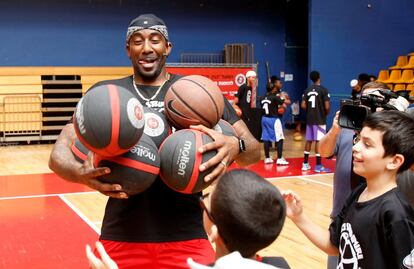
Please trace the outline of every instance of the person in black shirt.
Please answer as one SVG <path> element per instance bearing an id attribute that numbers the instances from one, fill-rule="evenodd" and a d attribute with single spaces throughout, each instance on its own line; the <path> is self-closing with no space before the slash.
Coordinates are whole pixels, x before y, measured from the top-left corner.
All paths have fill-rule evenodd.
<path id="1" fill-rule="evenodd" d="M 242 110 L 241 118 L 247 125 L 250 120 L 251 113 L 253 105 L 254 100 L 253 99 L 253 95 L 254 97 L 253 91 L 255 90 L 256 84 L 257 75 L 255 71 L 250 70 L 246 74 L 246 83 L 240 86 L 236 95 L 235 94 L 234 104 L 235 104 Z"/>
<path id="2" fill-rule="evenodd" d="M 111 172 L 107 167 L 94 168 L 90 158 L 82 164 L 75 160 L 70 149 L 76 137 L 73 124 L 69 123 L 64 128 L 58 138 L 50 156 L 49 166 L 56 174 L 69 181 L 84 184 L 110 197 L 106 206 L 100 239 L 111 256 L 121 268 L 187 268 L 186 260 L 189 255 L 204 264 L 214 261 L 214 252 L 202 227 L 202 212 L 198 205 L 198 197 L 202 194 L 187 195 L 176 192 L 165 185 L 159 177 L 150 188 L 139 194 L 128 197 L 119 184 L 104 184 L 97 177 Z M 161 111 L 163 110 L 166 91 L 179 76 L 167 73 L 165 62 L 172 48 L 164 21 L 152 14 L 144 14 L 131 21 L 126 34 L 126 50 L 133 69 L 133 75 L 120 79 L 101 82 L 92 87 L 104 84 L 115 84 L 125 88 L 135 95 L 142 105 Z M 214 141 L 199 148 L 199 152 L 218 151 L 214 158 L 200 165 L 199 170 L 203 171 L 211 167 L 215 167 L 212 172 L 204 177 L 205 182 L 215 180 L 225 172 L 228 165 L 234 161 L 243 166 L 257 161 L 260 157 L 259 144 L 236 114 L 229 102 L 224 98 L 225 106 L 223 119 L 231 123 L 239 137 L 225 136 L 203 126 L 194 126 L 194 128 L 205 132 L 212 137 Z"/>
<path id="3" fill-rule="evenodd" d="M 301 108 L 306 111 L 306 141 L 304 155 L 304 161 L 302 167 L 302 171 L 306 171 L 311 169 L 311 167 L 308 160 L 313 141 L 315 141 L 315 145 L 316 165 L 314 169 L 315 172 L 330 172 L 330 170 L 322 165 L 318 147 L 319 140 L 326 134 L 326 116 L 328 115 L 330 108 L 330 96 L 328 91 L 325 87 L 321 86 L 321 81 L 319 71 L 312 71 L 310 74 L 310 78 L 314 84 L 307 88 L 302 96 Z"/>
<path id="4" fill-rule="evenodd" d="M 267 164 L 273 163 L 273 159 L 271 158 L 269 153 L 271 145 L 274 141 L 276 144 L 278 158 L 276 162 L 277 165 L 288 165 L 289 163 L 283 157 L 283 148 L 284 136 L 281 119 L 286 108 L 286 105 L 290 104 L 290 100 L 285 92 L 281 92 L 282 86 L 280 79 L 276 77 L 272 77 L 273 79 L 267 88 L 267 94 L 259 101 L 263 110 L 263 114 L 261 122 L 262 126 L 262 139 L 264 146 L 265 158 L 264 163 Z"/>
<path id="5" fill-rule="evenodd" d="M 292 192 L 288 191 L 283 193 L 287 206 L 287 215 L 314 244 L 329 255 L 339 255 L 338 268 L 359 268 L 363 269 L 370 268 L 382 269 L 413 268 L 414 254 L 414 210 L 397 187 L 397 174 L 402 173 L 414 165 L 414 118 L 406 113 L 398 111 L 381 111 L 369 115 L 365 121 L 361 132 L 353 148 L 354 172 L 366 178 L 366 183 L 359 186 L 349 196 L 339 215 L 334 217 L 328 231 L 324 230 L 309 220 L 303 212 L 300 198 Z"/>

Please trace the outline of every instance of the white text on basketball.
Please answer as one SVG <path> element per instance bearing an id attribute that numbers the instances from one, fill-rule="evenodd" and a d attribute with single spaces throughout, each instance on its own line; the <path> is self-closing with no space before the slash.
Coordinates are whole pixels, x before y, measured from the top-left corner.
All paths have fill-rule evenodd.
<path id="1" fill-rule="evenodd" d="M 178 160 L 178 175 L 183 176 L 185 175 L 185 172 L 186 166 L 189 161 L 189 157 L 188 157 L 190 153 L 189 150 L 190 150 L 192 145 L 191 141 L 188 141 L 188 140 L 184 142 L 184 145 L 182 149 L 180 149 L 180 152 Z"/>

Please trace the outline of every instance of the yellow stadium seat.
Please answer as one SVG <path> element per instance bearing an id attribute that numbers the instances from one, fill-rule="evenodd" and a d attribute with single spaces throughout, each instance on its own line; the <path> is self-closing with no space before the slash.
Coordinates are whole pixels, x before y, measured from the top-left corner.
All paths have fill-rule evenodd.
<path id="1" fill-rule="evenodd" d="M 394 82 L 395 83 L 403 83 L 407 84 L 414 83 L 413 69 L 406 69 L 404 70 L 403 71 L 401 77 L 399 80 Z"/>
<path id="2" fill-rule="evenodd" d="M 409 52 L 408 56 L 414 56 L 414 52 L 410 53 Z"/>
<path id="3" fill-rule="evenodd" d="M 382 82 L 389 84 L 390 83 L 397 83 L 397 81 L 399 81 L 401 77 L 401 70 L 391 70 L 391 73 L 389 79 Z"/>
<path id="4" fill-rule="evenodd" d="M 379 74 L 378 75 L 377 81 L 382 82 L 383 82 L 389 79 L 389 71 L 387 70 L 380 70 Z"/>
<path id="5" fill-rule="evenodd" d="M 387 84 L 387 85 L 391 91 L 392 89 L 393 91 L 394 84 L 390 83 L 392 84 Z"/>
<path id="6" fill-rule="evenodd" d="M 406 88 L 405 84 L 396 84 L 393 89 L 393 91 L 396 91 L 405 90 Z"/>
<path id="7" fill-rule="evenodd" d="M 413 97 L 414 97 L 414 84 L 409 84 L 408 86 L 407 84 L 406 90 L 410 90 L 410 96 Z"/>
<path id="8" fill-rule="evenodd" d="M 399 56 L 397 59 L 397 61 L 395 65 L 390 67 L 389 69 L 393 70 L 394 69 L 401 69 L 403 66 L 407 65 L 408 61 L 408 57 L 406 56 Z"/>
<path id="9" fill-rule="evenodd" d="M 400 68 L 405 69 L 414 69 L 414 55 L 410 57 L 408 62 L 407 65 L 406 65 Z"/>

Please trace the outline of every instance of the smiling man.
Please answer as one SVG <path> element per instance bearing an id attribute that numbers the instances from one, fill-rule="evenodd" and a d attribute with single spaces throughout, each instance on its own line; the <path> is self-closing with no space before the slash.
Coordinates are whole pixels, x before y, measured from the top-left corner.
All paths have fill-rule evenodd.
<path id="1" fill-rule="evenodd" d="M 198 197 L 202 194 L 186 195 L 171 190 L 158 178 L 150 188 L 139 194 L 128 197 L 122 190 L 122 185 L 101 183 L 97 178 L 110 172 L 107 167 L 93 168 L 90 158 L 81 165 L 74 158 L 69 148 L 76 137 L 72 123 L 68 123 L 62 131 L 51 154 L 49 165 L 58 175 L 69 181 L 84 184 L 110 197 L 106 206 L 100 239 L 108 253 L 120 268 L 187 268 L 186 260 L 189 256 L 201 263 L 207 264 L 214 261 L 214 252 L 202 227 L 202 212 L 198 204 Z M 138 17 L 131 22 L 128 28 L 126 38 L 126 51 L 134 71 L 133 75 L 121 79 L 100 82 L 93 86 L 112 84 L 124 87 L 134 94 L 143 105 L 160 111 L 164 109 L 164 98 L 168 87 L 180 77 L 168 73 L 165 66 L 166 60 L 172 49 L 167 28 L 163 20 L 150 13 Z M 216 156 L 200 166 L 200 170 L 216 167 L 205 179 L 207 181 L 216 179 L 226 171 L 227 165 L 235 160 L 240 166 L 256 162 L 260 156 L 259 144 L 250 133 L 244 123 L 237 116 L 230 103 L 226 99 L 223 119 L 232 124 L 238 134 L 238 138 L 226 136 L 202 126 L 193 127 L 210 134 L 214 141 L 201 147 L 200 152 L 217 150 Z"/>

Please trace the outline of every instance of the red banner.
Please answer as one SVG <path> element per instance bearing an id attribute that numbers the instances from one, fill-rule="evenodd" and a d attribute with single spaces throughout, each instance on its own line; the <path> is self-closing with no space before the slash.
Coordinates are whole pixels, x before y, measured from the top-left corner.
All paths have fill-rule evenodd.
<path id="1" fill-rule="evenodd" d="M 201 75 L 209 78 L 217 83 L 224 95 L 228 100 L 233 100 L 236 93 L 240 85 L 245 84 L 246 80 L 245 76 L 246 72 L 254 69 L 251 67 L 208 67 L 204 66 L 196 67 L 179 67 L 173 66 L 175 67 L 167 67 L 168 72 L 175 74 L 186 75 Z"/>

